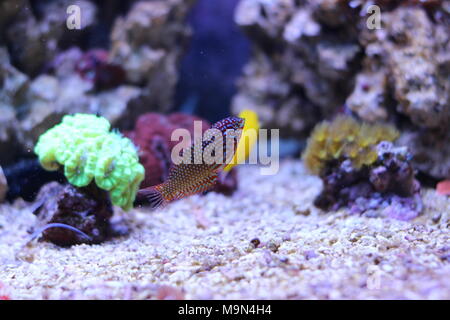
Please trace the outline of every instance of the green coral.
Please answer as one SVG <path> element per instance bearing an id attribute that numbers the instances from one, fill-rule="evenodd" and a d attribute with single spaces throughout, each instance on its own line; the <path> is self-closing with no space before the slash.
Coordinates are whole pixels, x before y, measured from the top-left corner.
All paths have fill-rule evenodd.
<path id="1" fill-rule="evenodd" d="M 126 210 L 131 209 L 140 184 L 144 178 L 144 168 L 139 162 L 136 148 L 132 142 L 118 133 L 110 131 L 110 123 L 105 118 L 87 114 L 65 115 L 62 122 L 41 135 L 34 150 L 43 168 L 50 171 L 57 170 L 60 166 L 64 166 L 64 173 L 69 182 L 73 185 L 79 187 L 87 186 L 94 180 L 99 188 L 109 191 L 112 203 Z"/>
<path id="2" fill-rule="evenodd" d="M 373 124 L 361 123 L 349 116 L 338 116 L 332 122 L 324 121 L 318 124 L 314 129 L 308 141 L 307 146 L 303 155 L 303 159 L 306 166 L 311 172 L 318 175 L 322 174 L 329 163 L 349 159 L 355 169 L 359 169 L 364 165 L 369 166 L 379 158 L 375 146 L 382 141 L 393 141 L 398 138 L 399 133 L 393 126 L 381 124 Z"/>

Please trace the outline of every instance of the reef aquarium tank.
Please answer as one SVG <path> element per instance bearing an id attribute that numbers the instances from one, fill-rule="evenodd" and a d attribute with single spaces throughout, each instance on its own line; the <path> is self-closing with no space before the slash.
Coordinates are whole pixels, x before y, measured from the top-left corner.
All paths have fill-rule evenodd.
<path id="1" fill-rule="evenodd" d="M 318 0 L 1 0 L 0 5 L 0 300 L 47 299 L 256 300 L 320 299 L 450 299 L 450 1 Z M 192 309 L 187 301 L 177 314 L 200 314 L 204 309 Z M 270 301 L 254 312 L 271 313 Z M 253 312 L 249 308 L 230 309 L 224 312 Z"/>

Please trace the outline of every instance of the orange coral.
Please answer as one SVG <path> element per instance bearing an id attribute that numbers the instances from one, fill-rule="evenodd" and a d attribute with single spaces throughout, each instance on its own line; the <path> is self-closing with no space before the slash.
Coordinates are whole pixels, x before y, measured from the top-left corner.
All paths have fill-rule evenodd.
<path id="1" fill-rule="evenodd" d="M 341 161 L 349 159 L 355 169 L 359 169 L 365 165 L 370 165 L 376 161 L 378 157 L 375 147 L 380 141 L 393 141 L 398 138 L 399 133 L 393 126 L 382 124 L 373 124 L 361 123 L 349 116 L 341 116 L 335 118 L 332 122 L 324 121 L 316 125 L 308 141 L 306 149 L 303 155 L 303 159 L 306 166 L 312 173 L 320 175 L 328 163 L 334 160 Z"/>

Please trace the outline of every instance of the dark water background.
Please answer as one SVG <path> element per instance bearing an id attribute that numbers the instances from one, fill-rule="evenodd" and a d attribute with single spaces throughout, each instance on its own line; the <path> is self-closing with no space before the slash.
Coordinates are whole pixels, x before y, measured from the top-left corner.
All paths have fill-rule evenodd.
<path id="1" fill-rule="evenodd" d="M 231 99 L 236 90 L 235 83 L 241 72 L 244 65 L 249 58 L 250 46 L 248 41 L 234 22 L 234 9 L 239 0 L 199 0 L 190 13 L 188 20 L 193 30 L 193 35 L 186 53 L 182 60 L 180 70 L 180 76 L 176 94 L 175 105 L 178 110 L 196 114 L 214 122 L 226 117 L 230 114 L 229 108 Z"/>

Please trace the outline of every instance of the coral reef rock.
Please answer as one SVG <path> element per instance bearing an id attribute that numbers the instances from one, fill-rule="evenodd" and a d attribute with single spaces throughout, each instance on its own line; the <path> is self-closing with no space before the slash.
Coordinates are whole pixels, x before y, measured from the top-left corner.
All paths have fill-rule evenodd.
<path id="1" fill-rule="evenodd" d="M 119 17 L 115 22 L 111 35 L 111 43 L 110 61 L 124 68 L 127 80 L 130 84 L 143 86 L 145 101 L 148 110 L 165 111 L 170 108 L 177 79 L 177 64 L 183 51 L 186 41 L 191 33 L 184 20 L 187 12 L 195 1 L 172 0 L 174 1 L 140 1 L 135 3 L 125 17 Z"/>
<path id="2" fill-rule="evenodd" d="M 28 83 L 28 77 L 24 74 L 15 68 L 11 63 L 9 54 L 6 47 L 0 47 L 0 81 L 1 85 L 0 96 L 0 105 L 6 105 L 13 104 L 20 96 L 21 92 Z"/>
<path id="3" fill-rule="evenodd" d="M 64 227 L 54 227 L 46 229 L 42 232 L 42 239 L 56 244 L 62 246 L 68 246 L 83 243 L 99 243 L 112 236 L 112 231 L 110 220 L 113 214 L 113 210 L 107 192 L 99 189 L 91 185 L 84 188 L 76 188 L 71 185 L 61 185 L 56 182 L 52 182 L 42 187 L 36 199 L 36 208 L 34 212 L 38 218 L 40 228 L 52 223 L 65 224 L 77 229 L 87 235 L 89 238 L 84 237 L 79 233 Z"/>
<path id="4" fill-rule="evenodd" d="M 337 210 L 342 207 L 349 207 L 353 213 L 363 213 L 370 216 L 375 214 L 390 217 L 402 220 L 409 220 L 418 216 L 422 210 L 422 203 L 420 195 L 420 184 L 415 178 L 415 171 L 411 162 L 411 155 L 406 147 L 397 147 L 391 142 L 398 138 L 399 132 L 392 126 L 377 124 L 360 123 L 350 117 L 340 116 L 331 122 L 325 121 L 317 125 L 308 141 L 306 149 L 303 155 L 304 162 L 309 171 L 319 176 L 323 182 L 323 191 L 316 197 L 315 206 L 325 210 Z"/>
<path id="5" fill-rule="evenodd" d="M 359 104 L 352 99 L 347 100 L 348 106 L 365 120 L 370 120 L 370 111 L 364 111 L 365 107 L 371 109 L 374 104 L 381 103 L 386 111 L 380 112 L 379 119 L 383 119 L 390 105 L 382 102 L 387 98 L 393 98 L 396 111 L 407 116 L 414 125 L 427 128 L 441 128 L 449 123 L 450 117 L 450 85 L 448 65 L 450 64 L 449 45 L 450 36 L 448 26 L 433 23 L 423 8 L 419 7 L 400 7 L 390 12 L 382 13 L 382 20 L 383 28 L 378 30 L 363 29 L 361 36 L 361 41 L 366 48 L 366 54 L 362 74 L 368 75 L 367 79 L 359 81 L 355 87 L 355 93 L 362 88 L 378 94 L 372 94 L 366 104 Z"/>
<path id="6" fill-rule="evenodd" d="M 0 203 L 4 201 L 6 194 L 8 190 L 8 187 L 6 178 L 4 174 L 1 165 L 0 168 Z"/>
<path id="7" fill-rule="evenodd" d="M 353 87 L 353 79 L 359 67 L 363 50 L 359 44 L 357 34 L 350 23 L 339 22 L 350 8 L 345 8 L 340 11 L 341 6 L 333 1 L 306 1 L 302 2 L 279 0 L 273 1 L 251 0 L 242 0 L 237 7 L 235 17 L 236 23 L 241 26 L 254 43 L 254 56 L 244 70 L 244 74 L 238 83 L 239 91 L 233 100 L 233 109 L 236 114 L 244 108 L 255 109 L 259 114 L 263 126 L 268 127 L 280 128 L 282 136 L 305 137 L 317 121 L 335 112 L 344 102 Z"/>
<path id="8" fill-rule="evenodd" d="M 442 129 L 448 128 L 450 120 L 450 34 L 449 30 L 450 10 L 446 1 L 342 1 L 336 0 L 302 1 L 280 0 L 269 1 L 257 0 L 240 0 L 234 19 L 254 43 L 254 53 L 238 84 L 239 90 L 233 101 L 232 107 L 235 113 L 245 108 L 253 108 L 258 112 L 264 126 L 280 128 L 282 136 L 305 137 L 320 119 L 329 118 L 343 109 L 349 110 L 368 122 L 381 121 L 401 117 L 401 124 L 410 126 L 412 131 Z M 381 7 L 381 28 L 368 28 L 369 9 L 374 3 Z M 414 154 L 413 141 L 407 145 Z M 431 166 L 440 166 L 434 162 Z"/>
<path id="9" fill-rule="evenodd" d="M 14 14 L 8 17 L 9 21 L 7 26 L 3 32 L 15 63 L 21 71 L 34 77 L 41 72 L 45 66 L 47 62 L 51 61 L 59 49 L 59 43 L 71 36 L 69 28 L 66 27 L 66 9 L 71 5 L 78 5 L 82 13 L 82 30 L 86 30 L 91 25 L 95 23 L 96 13 L 96 7 L 92 2 L 85 0 L 63 0 L 59 1 L 41 1 L 32 11 L 31 1 L 22 1 L 22 5 L 14 4 L 20 9 L 16 9 Z"/>
<path id="10" fill-rule="evenodd" d="M 374 52 L 378 52 L 389 68 L 388 75 L 390 89 L 397 103 L 397 111 L 409 117 L 410 123 L 405 123 L 401 139 L 403 145 L 408 146 L 413 156 L 413 163 L 422 172 L 435 179 L 446 179 L 450 177 L 450 132 L 448 128 L 450 124 L 450 28 L 449 24 L 450 12 L 447 16 L 447 25 L 435 24 L 424 11 L 417 8 L 412 8 L 395 11 L 387 15 L 386 34 L 375 33 L 375 38 L 367 37 L 368 41 Z"/>
<path id="11" fill-rule="evenodd" d="M 5 106 L 0 106 L 0 165 L 6 165 L 11 163 L 19 152 L 19 135 L 20 133 L 18 129 L 19 127 L 18 121 L 16 120 L 14 111 L 12 108 Z"/>
<path id="12" fill-rule="evenodd" d="M 85 112 L 89 112 L 88 98 L 84 94 L 91 88 L 90 84 L 84 81 L 79 76 L 68 77 L 61 81 L 54 76 L 43 74 L 34 79 L 30 84 L 29 88 L 25 94 L 24 101 L 28 108 L 23 113 L 20 123 L 20 129 L 22 133 L 22 143 L 25 148 L 32 149 L 39 136 L 47 130 L 61 121 L 62 117 L 75 111 Z"/>
<path id="13" fill-rule="evenodd" d="M 408 146 L 413 157 L 412 161 L 415 167 L 420 171 L 438 180 L 446 179 L 450 178 L 450 131 L 442 132 L 431 130 L 423 129 L 421 130 L 405 130 L 399 139 L 400 144 Z"/>
<path id="14" fill-rule="evenodd" d="M 323 209 L 336 210 L 341 207 L 349 207 L 352 213 L 370 216 L 378 215 L 403 220 L 410 220 L 417 217 L 422 212 L 422 201 L 420 195 L 420 184 L 415 178 L 415 172 L 410 161 L 411 157 L 406 147 L 394 147 L 392 143 L 383 140 L 377 146 L 378 160 L 368 167 L 364 167 L 359 170 L 353 168 L 349 160 L 345 160 L 338 165 L 330 167 L 326 174 L 322 175 L 324 189 L 315 201 L 315 205 Z"/>
<path id="15" fill-rule="evenodd" d="M 0 165 L 5 165 L 10 163 L 18 153 L 20 133 L 18 120 L 16 118 L 16 111 L 12 105 L 18 101 L 19 101 L 23 91 L 28 86 L 28 77 L 16 69 L 11 63 L 7 48 L 0 46 Z"/>
<path id="16" fill-rule="evenodd" d="M 93 113 L 106 117 L 112 125 L 121 129 L 131 129 L 139 115 L 153 110 L 166 111 L 171 107 L 177 78 L 177 65 L 191 32 L 184 19 L 194 1 L 173 0 L 169 1 L 135 1 L 129 11 L 124 13 L 121 6 L 112 6 L 105 15 L 97 13 L 106 5 L 90 0 L 33 1 L 23 0 L 19 2 L 3 1 L 0 5 L 0 87 L 0 164 L 8 164 L 15 156 L 28 152 L 33 148 L 39 135 L 60 121 L 64 115 L 76 113 Z M 70 30 L 66 25 L 66 10 L 69 5 L 79 5 L 82 13 L 81 30 Z M 111 26 L 104 40 L 98 31 L 98 25 Z M 93 43 L 100 47 L 92 47 Z"/>

